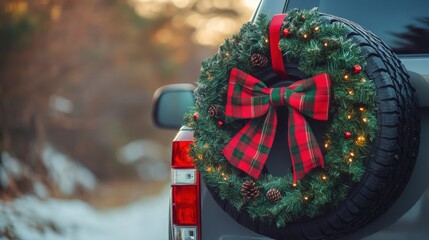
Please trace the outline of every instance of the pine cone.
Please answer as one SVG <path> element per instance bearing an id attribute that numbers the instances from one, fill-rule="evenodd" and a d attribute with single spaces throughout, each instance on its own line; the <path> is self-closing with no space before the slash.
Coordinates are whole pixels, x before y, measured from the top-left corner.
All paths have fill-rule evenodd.
<path id="1" fill-rule="evenodd" d="M 270 200 L 274 202 L 278 202 L 282 197 L 280 191 L 274 188 L 272 188 L 266 193 L 266 197 Z"/>
<path id="2" fill-rule="evenodd" d="M 256 185 L 257 184 L 253 181 L 250 180 L 248 181 L 243 182 L 241 190 L 242 195 L 247 199 L 250 200 L 252 200 L 258 197 L 260 192 Z"/>
<path id="3" fill-rule="evenodd" d="M 251 57 L 251 63 L 253 67 L 263 67 L 267 66 L 268 62 L 268 58 L 260 54 L 253 54 Z"/>
<path id="4" fill-rule="evenodd" d="M 215 105 L 211 105 L 208 109 L 208 112 L 209 116 L 213 117 L 218 118 L 223 116 L 223 111 L 220 109 L 221 108 Z"/>

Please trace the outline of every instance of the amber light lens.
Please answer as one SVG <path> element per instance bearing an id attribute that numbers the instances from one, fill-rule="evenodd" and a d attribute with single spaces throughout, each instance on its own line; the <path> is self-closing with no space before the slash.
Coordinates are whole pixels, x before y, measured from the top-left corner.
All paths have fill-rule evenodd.
<path id="1" fill-rule="evenodd" d="M 185 167 L 189 168 L 190 167 L 195 167 L 195 163 L 194 165 L 193 160 L 189 155 L 190 151 L 190 144 L 194 141 L 173 141 L 173 148 L 172 161 L 171 166 L 174 168 L 179 167 L 177 168 Z"/>
<path id="2" fill-rule="evenodd" d="M 175 186 L 172 188 L 173 206 L 173 223 L 177 225 L 197 225 L 198 210 L 197 208 L 198 204 L 197 200 L 198 194 L 197 187 L 195 184 L 190 186 Z"/>

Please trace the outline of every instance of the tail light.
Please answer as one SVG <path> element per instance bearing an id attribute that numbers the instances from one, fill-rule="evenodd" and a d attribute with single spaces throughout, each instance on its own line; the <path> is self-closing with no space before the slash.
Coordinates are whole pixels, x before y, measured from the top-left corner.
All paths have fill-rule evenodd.
<path id="1" fill-rule="evenodd" d="M 200 196 L 199 175 L 192 158 L 189 156 L 190 146 L 193 142 L 193 132 L 183 127 L 178 133 L 173 141 L 173 148 L 171 165 L 172 195 L 171 218 L 172 234 L 173 240 L 200 240 Z"/>

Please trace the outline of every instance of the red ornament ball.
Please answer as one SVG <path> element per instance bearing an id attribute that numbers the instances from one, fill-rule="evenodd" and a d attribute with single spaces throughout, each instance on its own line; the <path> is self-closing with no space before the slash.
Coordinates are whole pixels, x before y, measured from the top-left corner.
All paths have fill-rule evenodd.
<path id="1" fill-rule="evenodd" d="M 345 137 L 346 138 L 351 138 L 352 137 L 352 133 L 347 131 L 347 133 L 346 131 L 344 135 Z"/>
<path id="2" fill-rule="evenodd" d="M 217 123 L 218 127 L 222 127 L 224 123 L 223 121 L 219 120 Z"/>
<path id="3" fill-rule="evenodd" d="M 359 74 L 361 72 L 362 68 L 360 65 L 355 65 L 353 68 L 353 70 L 355 74 Z"/>
<path id="4" fill-rule="evenodd" d="M 288 37 L 290 34 L 290 29 L 289 28 L 285 28 L 283 31 L 283 35 L 286 37 Z"/>
<path id="5" fill-rule="evenodd" d="M 199 116 L 199 113 L 197 112 L 195 112 L 193 116 L 194 120 L 197 120 Z"/>

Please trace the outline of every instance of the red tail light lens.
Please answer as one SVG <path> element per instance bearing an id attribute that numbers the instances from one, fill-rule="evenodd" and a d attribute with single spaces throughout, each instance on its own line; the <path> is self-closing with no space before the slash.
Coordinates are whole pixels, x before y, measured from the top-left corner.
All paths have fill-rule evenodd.
<path id="1" fill-rule="evenodd" d="M 173 203 L 173 223 L 179 225 L 196 225 L 198 222 L 198 190 L 196 185 L 190 185 L 185 186 L 174 186 L 172 191 Z"/>
<path id="2" fill-rule="evenodd" d="M 173 141 L 173 149 L 172 164 L 171 162 L 172 167 L 178 167 L 180 168 L 185 167 L 190 168 L 188 167 L 193 167 L 196 165 L 193 163 L 193 159 L 189 156 L 190 148 L 190 144 L 194 141 L 182 141 L 177 140 Z"/>

